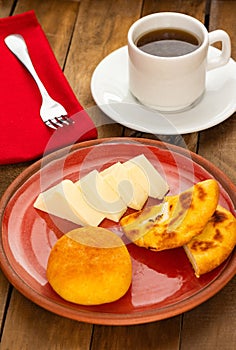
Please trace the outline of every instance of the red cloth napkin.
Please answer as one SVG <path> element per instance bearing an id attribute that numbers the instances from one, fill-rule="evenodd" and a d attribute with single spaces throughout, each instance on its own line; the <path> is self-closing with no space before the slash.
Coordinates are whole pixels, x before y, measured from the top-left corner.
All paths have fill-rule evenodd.
<path id="1" fill-rule="evenodd" d="M 82 141 L 95 138 L 97 137 L 97 131 L 92 121 L 78 101 L 67 81 L 55 57 L 44 33 L 33 11 L 31 11 L 11 17 L 0 19 L 0 164 L 14 163 L 31 160 L 40 157 L 46 152 L 50 152 L 61 147 L 73 144 L 78 141 Z M 41 102 L 41 97 L 34 81 L 26 69 L 7 47 L 3 39 L 10 34 L 21 34 L 25 40 L 34 66 L 40 78 L 51 96 L 63 105 L 67 111 L 69 116 L 76 122 L 73 125 L 60 128 L 55 131 L 44 124 L 41 119 L 39 113 Z"/>

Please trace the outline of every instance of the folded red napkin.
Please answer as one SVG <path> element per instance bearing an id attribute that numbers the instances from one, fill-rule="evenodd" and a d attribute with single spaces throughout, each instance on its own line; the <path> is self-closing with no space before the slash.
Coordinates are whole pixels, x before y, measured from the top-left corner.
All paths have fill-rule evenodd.
<path id="1" fill-rule="evenodd" d="M 97 137 L 97 131 L 92 121 L 78 101 L 67 81 L 55 57 L 44 33 L 33 11 L 30 11 L 19 15 L 0 19 L 0 164 L 14 163 L 31 160 L 42 156 L 46 152 L 50 152 L 54 150 L 77 142 L 95 138 Z M 36 84 L 31 76 L 26 69 L 7 47 L 3 39 L 10 34 L 21 34 L 24 38 L 28 47 L 29 52 L 35 68 L 39 76 L 52 98 L 61 103 L 67 111 L 69 116 L 76 122 L 72 125 L 60 128 L 55 131 L 44 124 L 41 119 L 39 114 L 41 103 L 41 97 Z"/>

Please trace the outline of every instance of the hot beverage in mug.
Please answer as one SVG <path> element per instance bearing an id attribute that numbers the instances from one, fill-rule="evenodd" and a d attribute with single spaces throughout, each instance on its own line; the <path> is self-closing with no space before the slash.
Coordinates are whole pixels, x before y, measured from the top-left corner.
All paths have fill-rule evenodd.
<path id="1" fill-rule="evenodd" d="M 137 100 L 144 105 L 162 111 L 170 112 L 183 110 L 189 108 L 198 103 L 204 94 L 206 82 L 206 74 L 208 70 L 214 69 L 226 64 L 229 61 L 231 53 L 231 45 L 229 36 L 224 30 L 216 30 L 208 33 L 206 27 L 199 21 L 193 17 L 181 13 L 171 12 L 162 12 L 149 15 L 139 19 L 130 28 L 128 34 L 129 90 Z M 222 43 L 222 48 L 215 57 L 209 57 L 208 52 L 210 45 L 219 41 Z"/>
<path id="2" fill-rule="evenodd" d="M 199 47 L 201 43 L 200 39 L 191 33 L 180 29 L 172 28 L 163 28 L 148 32 L 144 34 L 136 40 L 136 44 L 139 49 L 145 52 L 155 56 L 166 57 L 172 57 L 181 56 L 189 53 L 195 50 Z"/>

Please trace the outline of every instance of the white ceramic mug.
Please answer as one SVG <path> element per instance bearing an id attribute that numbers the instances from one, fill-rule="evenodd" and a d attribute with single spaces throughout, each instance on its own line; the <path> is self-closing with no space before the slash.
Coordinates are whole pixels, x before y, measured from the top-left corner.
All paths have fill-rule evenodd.
<path id="1" fill-rule="evenodd" d="M 209 33 L 203 24 L 195 18 L 181 13 L 169 12 L 159 12 L 143 17 L 135 22 L 130 28 L 128 34 L 129 74 L 129 87 L 131 92 L 142 104 L 161 111 L 174 111 L 183 110 L 192 106 L 198 102 L 204 94 L 205 88 L 206 74 L 207 70 L 213 69 L 221 66 L 227 63 L 230 58 L 231 52 L 231 45 L 229 36 L 224 30 L 216 30 Z M 183 30 L 191 33 L 200 40 L 200 45 L 196 50 L 182 56 L 170 57 L 164 57 L 156 56 L 142 51 L 136 44 L 137 40 L 144 34 L 160 28 L 173 28 Z M 208 56 L 208 49 L 210 45 L 218 41 L 222 42 L 222 50 L 219 50 L 220 54 L 211 59 Z"/>

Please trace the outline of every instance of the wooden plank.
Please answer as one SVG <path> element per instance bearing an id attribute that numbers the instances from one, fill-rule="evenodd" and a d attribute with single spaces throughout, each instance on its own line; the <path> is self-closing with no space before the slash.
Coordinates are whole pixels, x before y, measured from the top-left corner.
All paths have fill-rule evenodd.
<path id="1" fill-rule="evenodd" d="M 24 163 L 20 165 L 13 166 L 9 165 L 0 165 L 0 185 L 1 183 L 0 192 L 0 199 L 4 192 L 13 180 L 18 176 L 20 172 L 24 170 L 26 166 Z M 0 330 L 2 331 L 4 324 L 3 325 L 4 319 L 5 310 L 7 306 L 8 295 L 10 292 L 10 287 L 8 282 L 2 272 L 1 270 L 0 273 Z"/>
<path id="2" fill-rule="evenodd" d="M 99 137 L 114 136 L 121 136 L 123 127 L 115 123 L 109 118 L 104 115 L 95 104 L 90 91 L 90 82 L 94 70 L 101 60 L 111 52 L 120 47 L 126 45 L 128 29 L 134 20 L 139 17 L 141 9 L 141 2 L 133 1 L 125 2 L 121 0 L 114 2 L 87 0 L 81 2 L 78 18 L 75 28 L 67 63 L 65 69 L 65 73 L 69 80 L 79 100 L 93 120 L 98 128 Z"/>
<path id="3" fill-rule="evenodd" d="M 134 19 L 139 17 L 141 9 L 141 1 L 131 1 L 125 3 L 121 0 L 114 2 L 87 0 L 81 2 L 78 18 L 75 28 L 70 50 L 65 71 L 66 75 L 71 77 L 74 90 L 82 103 L 86 108 L 94 105 L 90 90 L 90 82 L 92 74 L 94 70 L 101 60 L 114 50 L 125 45 L 127 41 L 127 32 Z"/>
<path id="4" fill-rule="evenodd" d="M 159 322 L 156 322 L 148 324 L 124 327 L 108 327 L 96 326 L 94 332 L 92 346 L 91 350 L 95 350 L 99 349 L 106 350 L 120 350 L 129 349 L 142 350 L 146 349 L 151 350 L 164 350 L 179 349 L 179 331 L 177 325 L 180 321 L 179 316 Z"/>
<path id="5" fill-rule="evenodd" d="M 228 119 L 214 128 L 202 132 L 200 137 L 199 152 L 201 155 L 210 160 L 228 175 L 235 184 L 236 182 L 236 159 L 235 155 L 236 131 L 236 113 Z M 229 34 L 231 38 L 232 48 L 232 57 L 236 60 L 236 27 L 235 22 L 236 2 L 228 0 L 221 1 L 213 0 L 211 8 L 211 13 L 213 14 L 210 18 L 210 31 L 219 28 L 226 30 Z"/>
<path id="6" fill-rule="evenodd" d="M 186 13 L 187 14 L 195 17 L 204 22 L 204 18 L 206 6 L 207 1 L 205 0 L 192 1 L 186 0 L 180 0 L 176 1 L 168 0 L 160 0 L 154 1 L 150 0 L 146 0 L 145 2 L 144 0 L 144 5 L 143 9 L 142 16 L 152 13 L 157 12 L 162 12 L 169 11 Z"/>
<path id="7" fill-rule="evenodd" d="M 85 350 L 89 350 L 92 327 L 90 324 L 86 324 L 63 318 L 38 307 L 15 290 L 14 289 L 6 319 L 6 323 L 2 339 L 1 350 L 29 350 L 33 349 L 42 350 L 48 349 L 52 350 L 56 349 Z M 24 317 L 19 318 L 20 314 Z"/>
<path id="8" fill-rule="evenodd" d="M 0 192 L 0 197 L 1 197 L 7 188 L 16 177 L 30 164 L 28 163 L 20 163 L 22 164 L 8 165 L 0 165 L 0 185 L 1 183 Z"/>
<path id="9" fill-rule="evenodd" d="M 0 18 L 3 18 L 9 16 L 11 12 L 14 5 L 14 0 L 0 0 Z"/>
<path id="10" fill-rule="evenodd" d="M 181 350 L 197 350 L 201 349 L 208 350 L 223 350 L 221 349 L 230 350 L 235 350 L 236 338 L 236 334 L 235 329 L 236 325 L 235 312 L 236 288 L 236 278 L 234 278 L 224 289 L 211 299 L 200 306 L 184 315 L 181 346 Z"/>
<path id="11" fill-rule="evenodd" d="M 44 1 L 32 0 L 19 0 L 15 10 L 15 14 L 25 12 L 33 9 L 45 33 L 59 64 L 63 68 L 69 47 L 70 41 L 72 35 L 77 14 L 79 7 L 79 2 L 75 1 L 57 0 Z"/>
<path id="12" fill-rule="evenodd" d="M 217 29 L 222 29 L 226 31 L 230 36 L 231 38 L 232 56 L 235 60 L 236 58 L 236 40 L 235 42 L 236 34 L 236 26 L 235 21 L 236 5 L 235 0 L 212 0 L 211 5 L 211 13 L 209 25 L 209 30 L 211 31 Z"/>
<path id="13" fill-rule="evenodd" d="M 212 128 L 201 133 L 200 137 L 199 152 L 202 156 L 209 160 L 218 167 L 236 184 L 236 160 L 235 155 L 236 133 L 236 114 L 235 114 L 224 122 Z"/>
<path id="14" fill-rule="evenodd" d="M 9 296 L 10 290 L 10 286 L 7 280 L 3 274 L 1 270 L 0 271 L 0 338 L 1 340 L 1 336 L 4 325 L 6 309 L 7 307 L 7 301 Z"/>

